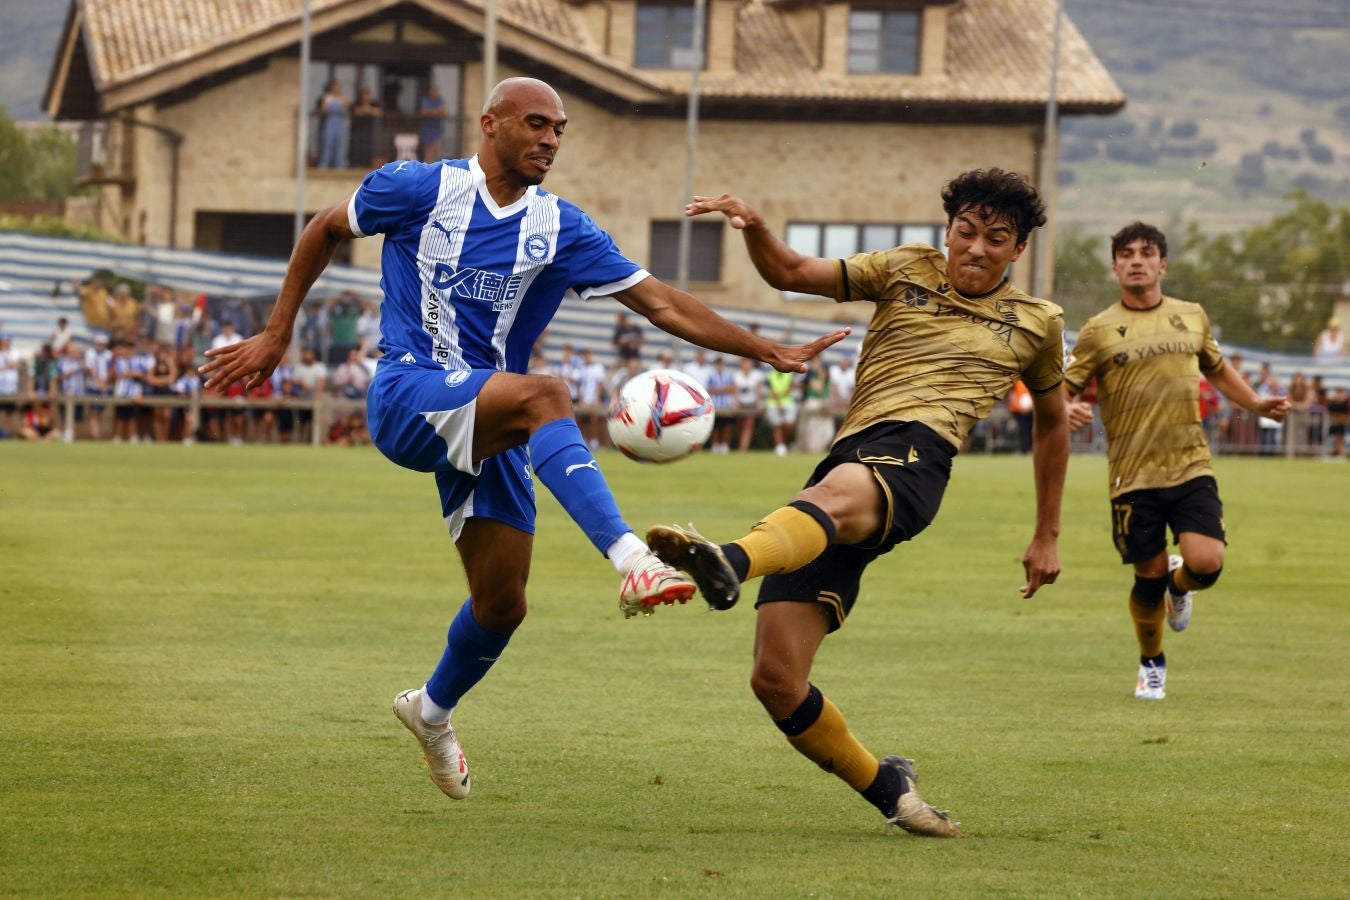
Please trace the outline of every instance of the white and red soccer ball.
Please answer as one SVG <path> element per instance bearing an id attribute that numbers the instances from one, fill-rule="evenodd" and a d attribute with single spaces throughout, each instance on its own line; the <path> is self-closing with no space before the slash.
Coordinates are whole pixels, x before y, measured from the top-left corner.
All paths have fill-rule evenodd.
<path id="1" fill-rule="evenodd" d="M 696 380 L 681 372 L 667 369 L 656 369 L 639 374 L 626 382 L 611 407 L 607 420 L 608 434 L 614 446 L 631 459 L 646 463 L 668 463 L 684 458 L 705 442 L 712 431 L 715 416 L 710 394 Z"/>

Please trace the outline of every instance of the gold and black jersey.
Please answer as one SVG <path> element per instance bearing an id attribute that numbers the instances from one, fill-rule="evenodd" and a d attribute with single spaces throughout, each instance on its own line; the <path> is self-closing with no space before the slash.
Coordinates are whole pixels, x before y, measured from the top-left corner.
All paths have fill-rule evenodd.
<path id="1" fill-rule="evenodd" d="M 928 245 L 910 244 L 885 251 L 858 254 L 839 261 L 835 296 L 838 301 L 869 300 L 876 304 L 858 359 L 855 391 L 837 440 L 882 421 L 914 421 L 923 423 L 959 449 L 972 427 L 986 416 L 1020 377 L 1033 392 L 1042 394 L 1058 389 L 1063 379 L 1062 312 L 1057 305 L 1030 296 L 1006 282 L 984 297 L 964 297 L 946 281 L 946 257 Z"/>
<path id="2" fill-rule="evenodd" d="M 1095 375 L 1099 407 L 1108 440 L 1110 494 L 1113 498 L 1129 491 L 1170 487 L 1213 472 L 1199 412 L 1199 373 L 1215 374 L 1225 363 L 1211 331 L 1208 317 L 1200 305 L 1164 296 L 1159 305 L 1147 310 L 1133 310 L 1119 302 L 1088 320 L 1080 331 L 1064 380 L 1073 394 L 1081 393 Z"/>

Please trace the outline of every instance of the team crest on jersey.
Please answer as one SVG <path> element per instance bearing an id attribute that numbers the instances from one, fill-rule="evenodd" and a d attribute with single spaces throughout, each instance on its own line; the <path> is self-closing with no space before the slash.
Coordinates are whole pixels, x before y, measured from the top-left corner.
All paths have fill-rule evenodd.
<path id="1" fill-rule="evenodd" d="M 1129 359 L 1129 354 L 1126 352 L 1121 352 L 1113 355 L 1113 360 L 1118 367 L 1122 367 L 1128 363 Z"/>
<path id="2" fill-rule="evenodd" d="M 542 234 L 532 234 L 525 239 L 524 246 L 525 251 L 529 258 L 537 262 L 543 261 L 546 257 L 548 252 L 549 246 L 548 240 Z"/>
<path id="3" fill-rule="evenodd" d="M 456 387 L 467 381 L 471 373 L 469 370 L 459 370 L 448 373 L 444 380 L 445 385 L 449 387 Z"/>
<path id="4" fill-rule="evenodd" d="M 1183 332 L 1188 330 L 1182 318 L 1179 314 L 1170 314 L 1168 318 L 1169 323 L 1177 330 Z"/>
<path id="5" fill-rule="evenodd" d="M 1014 306 L 1010 301 L 1004 300 L 998 300 L 995 305 L 996 311 L 1005 322 L 1016 326 L 1020 321 Z"/>
<path id="6" fill-rule="evenodd" d="M 922 288 L 911 286 L 904 291 L 900 298 L 908 307 L 913 308 L 921 307 L 927 305 L 929 301 L 928 293 Z"/>

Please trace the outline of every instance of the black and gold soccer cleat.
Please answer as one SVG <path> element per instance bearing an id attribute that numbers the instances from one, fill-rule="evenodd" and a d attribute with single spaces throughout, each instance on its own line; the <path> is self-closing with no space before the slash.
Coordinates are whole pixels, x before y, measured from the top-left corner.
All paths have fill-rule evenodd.
<path id="1" fill-rule="evenodd" d="M 651 552 L 664 562 L 689 574 L 693 579 L 710 608 L 718 611 L 731 609 L 740 597 L 740 580 L 718 545 L 701 536 L 691 526 L 687 529 L 676 526 L 663 526 L 657 525 L 648 530 L 646 540 Z"/>
<path id="2" fill-rule="evenodd" d="M 899 772 L 904 789 L 897 799 L 893 812 L 887 816 L 887 832 L 892 833 L 897 827 L 915 835 L 949 838 L 964 838 L 958 823 L 951 822 L 948 814 L 935 808 L 924 801 L 917 791 L 917 780 L 912 759 L 895 756 L 889 756 L 880 761 L 881 766 L 891 766 Z"/>

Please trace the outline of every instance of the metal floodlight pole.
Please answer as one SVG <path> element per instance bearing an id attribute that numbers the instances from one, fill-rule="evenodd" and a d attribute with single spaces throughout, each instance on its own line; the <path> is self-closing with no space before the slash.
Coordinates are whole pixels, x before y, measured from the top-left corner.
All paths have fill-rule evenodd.
<path id="1" fill-rule="evenodd" d="M 703 54 L 706 8 L 706 0 L 695 0 L 692 45 L 691 73 L 686 123 L 686 152 L 683 199 L 687 201 L 692 196 L 697 147 L 699 103 L 699 78 L 703 63 Z M 686 215 L 680 219 L 676 286 L 683 291 L 688 287 L 692 231 L 692 220 Z"/>
<path id="2" fill-rule="evenodd" d="M 1042 237 L 1042 244 L 1035 255 L 1034 295 L 1048 300 L 1053 293 L 1053 246 L 1055 226 L 1054 210 L 1055 196 L 1057 192 L 1058 142 L 1057 113 L 1057 86 L 1060 64 L 1060 47 L 1063 12 L 1063 0 L 1053 0 L 1054 13 L 1048 89 L 1040 164 L 1039 183 L 1047 214 L 1047 225 Z"/>
<path id="3" fill-rule="evenodd" d="M 311 45 L 311 0 L 304 0 L 303 5 L 300 50 L 300 76 L 297 121 L 298 135 L 296 157 L 297 196 L 294 217 L 294 241 L 298 242 L 305 225 L 306 187 L 308 145 L 308 98 L 310 94 L 309 78 Z"/>
<path id="4" fill-rule="evenodd" d="M 484 27 L 483 68 L 483 105 L 486 106 L 491 93 L 497 82 L 497 7 L 496 0 L 486 0 L 484 10 L 485 20 Z"/>

